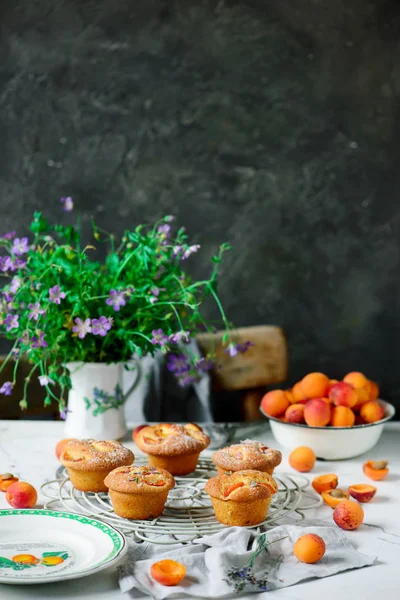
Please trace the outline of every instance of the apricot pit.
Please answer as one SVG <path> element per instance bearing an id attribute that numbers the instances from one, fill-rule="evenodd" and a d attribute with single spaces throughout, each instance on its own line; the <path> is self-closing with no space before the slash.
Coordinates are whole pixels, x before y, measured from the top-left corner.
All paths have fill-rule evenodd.
<path id="1" fill-rule="evenodd" d="M 344 490 L 335 488 L 322 493 L 321 495 L 324 502 L 326 504 L 332 508 L 336 508 L 337 505 L 341 502 L 350 498 L 349 493 Z"/>

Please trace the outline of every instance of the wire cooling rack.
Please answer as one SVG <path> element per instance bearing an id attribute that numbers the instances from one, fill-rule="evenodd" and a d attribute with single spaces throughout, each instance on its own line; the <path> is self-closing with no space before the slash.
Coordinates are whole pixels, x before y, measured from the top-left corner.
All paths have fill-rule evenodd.
<path id="1" fill-rule="evenodd" d="M 227 527 L 216 520 L 209 496 L 204 491 L 206 481 L 216 473 L 214 465 L 209 458 L 200 458 L 195 472 L 189 476 L 175 477 L 176 487 L 171 490 L 163 513 L 160 517 L 149 521 L 124 519 L 115 514 L 107 493 L 83 493 L 73 487 L 64 468 L 57 469 L 56 479 L 47 482 L 41 486 L 43 495 L 48 499 L 44 508 L 70 511 L 100 519 L 113 525 L 137 541 L 141 540 L 161 545 L 185 543 L 191 542 L 195 539 L 218 532 Z M 306 489 L 310 482 L 305 476 L 274 472 L 274 478 L 278 484 L 278 492 L 273 496 L 266 520 L 257 526 L 265 530 L 272 528 L 281 520 L 291 514 L 299 521 L 304 520 L 304 511 L 321 505 L 321 499 L 311 490 Z M 137 456 L 134 464 L 146 464 L 146 457 Z"/>

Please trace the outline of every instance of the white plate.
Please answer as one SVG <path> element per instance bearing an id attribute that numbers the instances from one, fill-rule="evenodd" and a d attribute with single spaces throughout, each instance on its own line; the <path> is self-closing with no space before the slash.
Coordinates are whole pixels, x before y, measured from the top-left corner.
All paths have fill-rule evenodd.
<path id="1" fill-rule="evenodd" d="M 73 579 L 96 573 L 117 562 L 126 553 L 128 546 L 125 537 L 113 527 L 98 520 L 72 513 L 33 509 L 31 510 L 0 510 L 0 583 L 17 584 L 35 584 Z"/>

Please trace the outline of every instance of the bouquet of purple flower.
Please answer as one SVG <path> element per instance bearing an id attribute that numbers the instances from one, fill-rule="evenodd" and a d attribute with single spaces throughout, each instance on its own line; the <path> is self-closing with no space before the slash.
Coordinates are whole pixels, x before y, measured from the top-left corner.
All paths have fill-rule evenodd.
<path id="1" fill-rule="evenodd" d="M 150 226 L 139 225 L 132 231 L 125 231 L 120 240 L 102 231 L 92 222 L 93 235 L 96 245 L 109 245 L 105 260 L 99 261 L 95 245 L 82 245 L 79 225 L 50 225 L 43 215 L 36 212 L 30 227 L 31 237 L 17 237 L 14 231 L 0 237 L 0 272 L 3 282 L 0 299 L 0 335 L 13 340 L 13 346 L 0 370 L 10 361 L 14 362 L 14 378 L 0 386 L 0 394 L 12 395 L 19 361 L 24 357 L 32 364 L 20 403 L 22 410 L 27 406 L 26 389 L 31 378 L 37 377 L 47 393 L 45 404 L 50 404 L 53 399 L 59 402 L 60 412 L 64 412 L 63 394 L 65 389 L 70 389 L 71 381 L 65 364 L 72 361 L 116 363 L 129 361 L 133 355 L 141 356 L 161 350 L 169 355 L 168 368 L 175 373 L 182 385 L 195 381 L 214 365 L 212 355 L 198 359 L 190 354 L 187 342 L 199 330 L 210 330 L 200 312 L 202 301 L 208 294 L 217 302 L 227 332 L 223 340 L 232 356 L 237 349 L 229 340 L 229 326 L 216 291 L 217 270 L 224 252 L 230 248 L 227 244 L 221 244 L 218 255 L 212 257 L 213 268 L 209 280 L 193 281 L 183 269 L 186 260 L 200 249 L 200 245 L 190 245 L 183 227 L 172 233 L 173 217 L 167 216 Z M 68 213 L 73 207 L 72 198 L 62 198 L 63 207 Z"/>

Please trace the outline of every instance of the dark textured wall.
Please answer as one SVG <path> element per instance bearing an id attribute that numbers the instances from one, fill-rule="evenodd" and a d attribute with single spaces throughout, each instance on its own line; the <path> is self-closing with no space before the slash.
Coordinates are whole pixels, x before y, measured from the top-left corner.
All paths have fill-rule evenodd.
<path id="1" fill-rule="evenodd" d="M 226 260 L 220 292 L 230 318 L 239 325 L 277 323 L 286 329 L 290 347 L 291 381 L 311 370 L 323 370 L 335 377 L 359 368 L 382 384 L 386 398 L 400 399 L 399 312 L 400 276 L 399 261 L 400 7 L 397 0 L 147 0 L 141 3 L 130 0 L 2 0 L 0 8 L 0 176 L 1 230 L 24 230 L 34 209 L 41 208 L 51 218 L 59 218 L 59 196 L 71 194 L 87 220 L 92 213 L 104 227 L 120 232 L 124 227 L 174 212 L 202 246 L 204 257 L 212 254 L 221 240 L 231 241 L 234 248 Z"/>

